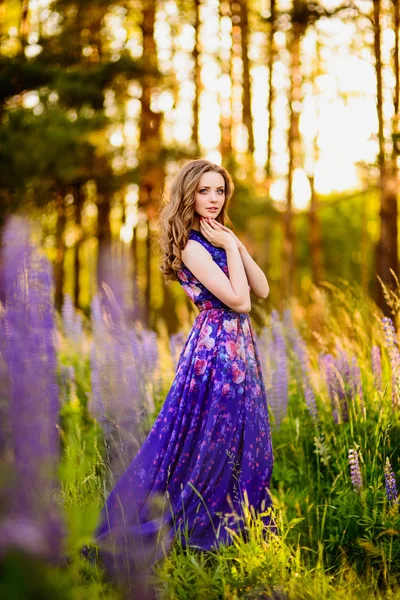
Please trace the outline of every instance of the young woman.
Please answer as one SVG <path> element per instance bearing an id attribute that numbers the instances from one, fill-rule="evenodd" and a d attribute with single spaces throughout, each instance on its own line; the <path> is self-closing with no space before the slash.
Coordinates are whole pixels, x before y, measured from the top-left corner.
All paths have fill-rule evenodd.
<path id="1" fill-rule="evenodd" d="M 269 490 L 273 459 L 266 395 L 259 356 L 249 315 L 251 307 L 250 291 L 263 299 L 270 293 L 267 279 L 235 234 L 224 225 L 233 188 L 231 177 L 224 168 L 205 160 L 194 160 L 184 166 L 173 181 L 169 202 L 161 213 L 161 243 L 163 258 L 161 269 L 166 279 L 177 280 L 199 311 L 179 357 L 175 378 L 159 414 L 141 449 L 109 495 L 96 535 L 100 555 L 110 569 L 118 569 L 118 560 L 144 560 L 147 552 L 154 561 L 171 547 L 174 537 L 179 535 L 183 546 L 189 545 L 205 550 L 217 548 L 220 543 L 231 543 L 227 528 L 242 529 L 242 503 L 246 502 L 262 512 L 270 505 Z M 158 505 L 155 498 L 167 500 Z M 154 540 L 159 542 L 155 551 Z"/>

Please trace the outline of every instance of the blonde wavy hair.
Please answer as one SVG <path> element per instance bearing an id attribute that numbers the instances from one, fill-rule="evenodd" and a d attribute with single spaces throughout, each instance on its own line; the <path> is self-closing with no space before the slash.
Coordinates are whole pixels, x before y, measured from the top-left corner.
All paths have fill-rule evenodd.
<path id="1" fill-rule="evenodd" d="M 177 280 L 177 272 L 182 266 L 182 259 L 181 254 L 187 243 L 190 231 L 194 222 L 194 214 L 195 194 L 201 176 L 207 172 L 215 172 L 221 174 L 225 182 L 225 201 L 222 209 L 216 219 L 223 225 L 227 223 L 232 224 L 227 214 L 227 205 L 233 194 L 234 186 L 232 179 L 226 169 L 205 159 L 197 159 L 189 162 L 183 166 L 176 176 L 171 187 L 169 198 L 163 197 L 164 206 L 159 216 L 159 237 L 158 241 L 162 255 L 162 262 L 160 269 L 164 276 L 165 280 Z"/>

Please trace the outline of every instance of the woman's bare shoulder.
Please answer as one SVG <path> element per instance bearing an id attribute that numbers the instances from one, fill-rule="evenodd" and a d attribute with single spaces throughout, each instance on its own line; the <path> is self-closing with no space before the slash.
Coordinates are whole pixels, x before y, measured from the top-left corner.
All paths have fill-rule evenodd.
<path id="1" fill-rule="evenodd" d="M 188 258 L 200 256 L 206 257 L 211 255 L 207 249 L 198 241 L 193 239 L 189 239 L 186 244 L 186 245 L 182 251 L 182 257 L 186 256 Z"/>

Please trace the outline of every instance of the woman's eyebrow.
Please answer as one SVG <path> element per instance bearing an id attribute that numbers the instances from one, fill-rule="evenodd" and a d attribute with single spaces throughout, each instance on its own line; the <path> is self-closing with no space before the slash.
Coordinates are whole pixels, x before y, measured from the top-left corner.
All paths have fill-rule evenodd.
<path id="1" fill-rule="evenodd" d="M 199 189 L 202 189 L 207 188 L 205 189 L 210 189 L 210 186 L 208 186 L 202 185 L 204 186 L 199 186 L 198 190 Z M 219 187 L 215 189 L 224 189 L 224 186 L 217 186 Z"/>

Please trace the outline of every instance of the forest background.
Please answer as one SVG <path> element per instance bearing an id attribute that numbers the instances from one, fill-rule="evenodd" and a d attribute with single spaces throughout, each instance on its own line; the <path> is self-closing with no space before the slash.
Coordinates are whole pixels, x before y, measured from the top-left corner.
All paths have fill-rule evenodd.
<path id="1" fill-rule="evenodd" d="M 389 285 L 398 269 L 397 193 L 399 130 L 399 38 L 400 9 L 398 0 L 293 0 L 177 1 L 3 0 L 0 7 L 0 228 L 11 211 L 29 212 L 37 217 L 41 242 L 54 267 L 56 308 L 61 308 L 63 293 L 71 294 L 76 307 L 88 313 L 100 273 L 104 272 L 110 245 L 127 312 L 153 329 L 164 325 L 170 335 L 193 318 L 193 309 L 176 282 L 166 286 L 159 271 L 160 259 L 157 243 L 157 217 L 171 180 L 186 159 L 204 157 L 228 167 L 237 185 L 230 211 L 233 226 L 267 276 L 272 290 L 267 300 L 253 299 L 252 317 L 261 324 L 265 308 L 282 308 L 294 294 L 304 306 L 310 303 L 312 284 L 343 279 L 356 283 L 385 310 L 378 276 Z"/>

